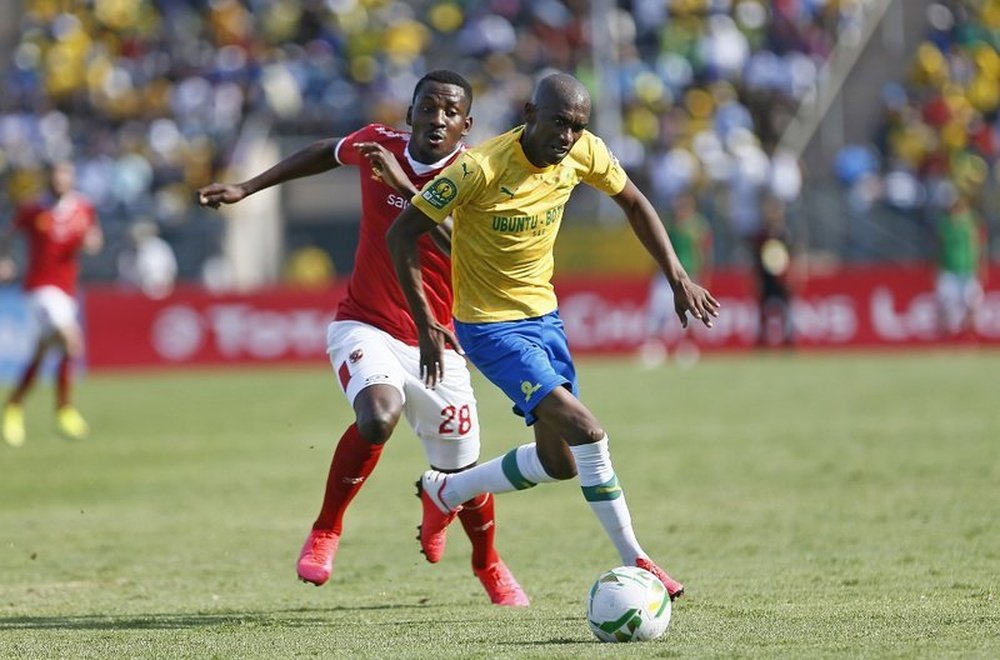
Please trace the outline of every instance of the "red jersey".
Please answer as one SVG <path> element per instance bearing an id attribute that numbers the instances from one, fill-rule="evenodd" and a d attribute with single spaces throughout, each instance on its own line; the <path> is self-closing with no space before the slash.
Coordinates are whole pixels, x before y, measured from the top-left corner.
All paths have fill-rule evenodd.
<path id="1" fill-rule="evenodd" d="M 78 254 L 88 231 L 97 224 L 96 214 L 93 207 L 87 199 L 78 193 L 68 193 L 58 200 L 46 197 L 19 208 L 15 221 L 15 227 L 25 232 L 28 245 L 28 259 L 24 283 L 25 291 L 45 286 L 56 286 L 71 296 L 75 295 L 79 268 Z"/>
<path id="2" fill-rule="evenodd" d="M 432 179 L 461 152 L 462 148 L 436 164 L 424 166 L 418 164 L 419 174 L 405 153 L 410 134 L 378 124 L 370 124 L 342 139 L 336 148 L 335 156 L 340 164 L 357 166 L 360 171 L 362 210 L 359 241 L 346 297 L 338 306 L 337 319 L 359 321 L 381 329 L 397 339 L 411 345 L 417 345 L 417 331 L 396 275 L 386 240 L 387 231 L 400 212 L 409 204 L 409 198 L 374 176 L 370 163 L 353 146 L 360 142 L 377 142 L 394 155 L 410 180 L 419 188 Z M 436 320 L 447 327 L 452 328 L 452 295 L 450 258 L 439 250 L 427 234 L 418 239 L 424 290 Z"/>

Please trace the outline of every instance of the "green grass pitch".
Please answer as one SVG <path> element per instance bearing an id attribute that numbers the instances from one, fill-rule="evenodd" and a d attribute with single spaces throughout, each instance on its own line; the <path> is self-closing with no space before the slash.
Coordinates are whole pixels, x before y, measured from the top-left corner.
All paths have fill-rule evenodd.
<path id="1" fill-rule="evenodd" d="M 350 512 L 331 583 L 320 589 L 297 582 L 293 563 L 317 509 L 332 447 L 351 415 L 328 369 L 201 372 L 194 374 L 92 375 L 81 382 L 77 401 L 95 430 L 91 440 L 70 444 L 53 434 L 48 389 L 34 392 L 27 409 L 28 443 L 18 451 L 0 445 L 0 657 L 367 657 L 484 658 L 673 657 L 997 657 L 1000 641 L 1000 352 L 937 352 L 924 354 L 867 354 L 710 356 L 692 369 L 641 370 L 631 362 L 587 361 L 580 364 L 583 397 L 611 433 L 614 461 L 645 549 L 689 587 L 664 638 L 643 645 L 600 645 L 584 620 L 584 600 L 593 578 L 619 561 L 572 481 L 498 497 L 498 548 L 533 601 L 524 611 L 491 607 L 469 568 L 468 542 L 457 524 L 441 564 L 425 564 L 414 540 L 420 510 L 412 485 L 425 464 L 414 434 L 403 423 Z M 476 376 L 484 431 L 483 458 L 494 457 L 530 437 L 496 389 Z"/>

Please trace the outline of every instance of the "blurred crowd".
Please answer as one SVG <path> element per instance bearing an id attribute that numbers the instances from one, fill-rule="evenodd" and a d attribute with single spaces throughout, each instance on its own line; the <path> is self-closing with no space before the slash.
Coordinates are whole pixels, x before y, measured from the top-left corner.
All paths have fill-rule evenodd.
<path id="1" fill-rule="evenodd" d="M 476 90 L 474 143 L 515 124 L 537 74 L 550 66 L 572 72 L 597 92 L 610 81 L 621 108 L 621 134 L 612 145 L 626 167 L 664 209 L 682 192 L 711 193 L 713 218 L 738 238 L 758 231 L 765 197 L 793 204 L 801 194 L 802 176 L 796 157 L 776 149 L 782 131 L 800 103 L 815 96 L 820 68 L 837 40 L 859 35 L 869 2 L 863 0 L 215 0 L 26 0 L 0 99 L 0 172 L 5 182 L 0 206 L 29 194 L 34 178 L 27 175 L 42 161 L 70 157 L 77 162 L 81 189 L 92 197 L 109 227 L 111 243 L 134 222 L 154 222 L 166 239 L 182 237 L 197 213 L 190 190 L 223 175 L 247 121 L 261 119 L 278 135 L 342 135 L 370 120 L 401 125 L 414 83 L 427 69 L 446 66 L 467 75 Z M 982 177 L 995 158 L 998 55 L 991 39 L 1000 13 L 995 2 L 969 1 L 935 11 L 930 39 L 921 50 L 913 82 L 886 90 L 887 124 L 881 143 L 889 169 L 913 177 Z M 587 13 L 593 5 L 608 9 L 596 21 Z M 179 253 L 182 276 L 189 263 Z M 606 29 L 609 41 L 594 36 Z"/>
<path id="2" fill-rule="evenodd" d="M 974 202 L 996 186 L 1000 173 L 997 164 L 1000 154 L 1000 3 L 995 0 L 965 0 L 933 3 L 927 9 L 927 36 L 918 48 L 908 78 L 888 84 L 882 89 L 883 125 L 870 146 L 848 145 L 837 158 L 837 174 L 850 189 L 853 206 L 862 210 L 879 201 L 905 211 L 926 210 L 932 213 L 949 207 L 957 197 Z"/>

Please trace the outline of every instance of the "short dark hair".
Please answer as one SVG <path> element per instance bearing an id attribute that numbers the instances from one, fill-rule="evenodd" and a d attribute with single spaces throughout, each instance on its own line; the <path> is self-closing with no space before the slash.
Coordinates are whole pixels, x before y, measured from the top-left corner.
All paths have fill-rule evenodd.
<path id="1" fill-rule="evenodd" d="M 411 103 L 415 103 L 419 92 L 424 83 L 429 82 L 435 82 L 457 86 L 462 88 L 467 99 L 468 103 L 467 110 L 471 110 L 473 98 L 473 93 L 471 84 L 462 75 L 450 70 L 441 69 L 431 71 L 424 75 L 417 83 L 414 88 L 413 98 Z"/>

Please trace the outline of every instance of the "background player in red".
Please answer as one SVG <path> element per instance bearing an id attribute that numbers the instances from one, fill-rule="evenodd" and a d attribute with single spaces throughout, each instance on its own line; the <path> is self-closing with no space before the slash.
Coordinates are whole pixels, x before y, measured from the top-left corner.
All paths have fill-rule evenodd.
<path id="1" fill-rule="evenodd" d="M 16 275 L 16 266 L 9 253 L 14 233 L 23 232 L 27 240 L 28 256 L 23 284 L 30 306 L 39 326 L 39 334 L 34 353 L 4 407 L 0 432 L 7 443 L 15 447 L 23 444 L 25 437 L 22 401 L 32 386 L 45 354 L 53 348 L 60 352 L 56 390 L 57 426 L 61 433 L 72 439 L 81 439 L 89 433 L 88 425 L 71 403 L 72 363 L 83 353 L 83 334 L 77 318 L 76 290 L 79 270 L 79 254 L 81 249 L 94 255 L 103 246 L 103 236 L 93 207 L 85 197 L 74 190 L 76 173 L 70 162 L 57 162 L 47 169 L 49 190 L 39 198 L 19 208 L 14 220 L 0 239 L 0 280 L 10 280 Z"/>
<path id="2" fill-rule="evenodd" d="M 479 456 L 479 422 L 465 358 L 453 351 L 445 358 L 454 364 L 453 379 L 433 391 L 425 388 L 420 377 L 416 330 L 390 260 L 384 234 L 409 199 L 465 148 L 461 141 L 471 127 L 472 90 L 468 82 L 456 73 L 438 70 L 427 74 L 417 83 L 407 117 L 412 133 L 373 123 L 345 137 L 316 141 L 243 184 L 212 184 L 199 190 L 199 203 L 206 206 L 234 203 L 260 190 L 299 177 L 321 173 L 346 164 L 360 168 L 362 215 L 359 243 L 347 294 L 328 330 L 328 354 L 340 384 L 355 412 L 356 420 L 341 437 L 331 463 L 322 508 L 302 549 L 296 570 L 301 580 L 322 586 L 329 578 L 342 531 L 344 513 L 379 459 L 383 447 L 403 413 L 423 443 L 429 463 L 452 473 L 474 466 Z M 495 523 L 493 497 L 489 494 L 468 500 L 458 514 L 473 545 L 472 567 L 495 605 L 525 606 L 529 601 L 493 546 Z M 450 325 L 452 297 L 449 257 L 428 237 L 422 237 L 419 245 L 426 293 L 440 323 Z"/>

